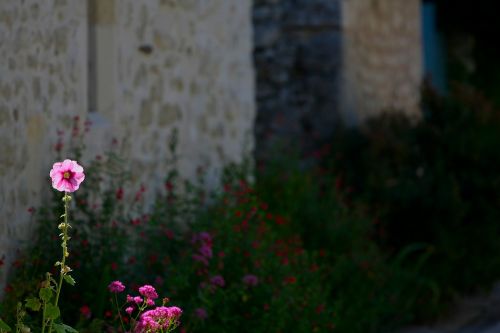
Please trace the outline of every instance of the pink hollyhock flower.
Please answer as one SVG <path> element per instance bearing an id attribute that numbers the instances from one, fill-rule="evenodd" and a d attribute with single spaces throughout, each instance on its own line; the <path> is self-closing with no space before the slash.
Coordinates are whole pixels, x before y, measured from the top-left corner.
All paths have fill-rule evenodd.
<path id="1" fill-rule="evenodd" d="M 120 293 L 124 291 L 125 289 L 125 287 L 122 282 L 118 281 L 112 281 L 108 286 L 108 290 L 111 292 L 116 293 Z"/>
<path id="2" fill-rule="evenodd" d="M 158 298 L 158 295 L 154 287 L 150 285 L 145 285 L 139 288 L 139 293 L 145 297 L 146 297 L 153 300 Z"/>
<path id="3" fill-rule="evenodd" d="M 50 172 L 50 176 L 52 180 L 52 184 L 53 188 L 59 191 L 64 192 L 72 192 L 77 191 L 81 183 L 85 178 L 83 167 L 79 165 L 76 161 L 67 159 L 62 162 L 58 162 L 54 163 L 52 168 Z"/>
<path id="4" fill-rule="evenodd" d="M 258 280 L 257 276 L 250 274 L 246 275 L 245 275 L 242 280 L 244 284 L 245 284 L 248 286 L 255 286 L 258 284 Z"/>

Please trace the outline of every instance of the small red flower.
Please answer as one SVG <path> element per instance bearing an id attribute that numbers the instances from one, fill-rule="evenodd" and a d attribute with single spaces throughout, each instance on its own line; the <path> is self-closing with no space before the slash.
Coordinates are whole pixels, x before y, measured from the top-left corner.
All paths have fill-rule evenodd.
<path id="1" fill-rule="evenodd" d="M 278 225 L 282 225 L 286 224 L 286 221 L 284 217 L 280 216 L 276 216 L 275 219 L 275 223 Z"/>
<path id="2" fill-rule="evenodd" d="M 54 146 L 54 150 L 57 152 L 61 152 L 63 148 L 63 143 L 61 142 L 57 142 Z"/>
<path id="3" fill-rule="evenodd" d="M 122 200 L 124 195 L 124 192 L 122 188 L 118 188 L 116 191 L 115 195 L 117 200 Z"/>
<path id="4" fill-rule="evenodd" d="M 165 187 L 168 192 L 172 192 L 172 191 L 174 187 L 172 183 L 173 182 L 168 181 L 165 183 Z"/>
<path id="5" fill-rule="evenodd" d="M 172 239 L 174 238 L 174 234 L 172 230 L 168 229 L 166 230 L 165 231 L 165 235 L 168 239 Z"/>
<path id="6" fill-rule="evenodd" d="M 87 305 L 83 305 L 80 309 L 80 314 L 87 319 L 89 319 L 91 316 L 91 311 L 89 306 Z"/>
<path id="7" fill-rule="evenodd" d="M 133 256 L 131 256 L 128 260 L 128 264 L 135 264 L 136 262 L 136 258 Z"/>
<path id="8" fill-rule="evenodd" d="M 241 227 L 244 231 L 245 230 L 248 228 L 248 220 L 243 220 L 241 224 Z"/>

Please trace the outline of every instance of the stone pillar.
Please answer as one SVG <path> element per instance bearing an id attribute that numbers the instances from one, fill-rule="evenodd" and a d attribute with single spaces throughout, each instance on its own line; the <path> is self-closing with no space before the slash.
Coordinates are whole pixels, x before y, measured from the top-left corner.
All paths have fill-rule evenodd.
<path id="1" fill-rule="evenodd" d="M 337 119 L 338 113 L 338 87 L 341 61 L 340 0 L 254 0 L 255 47 L 254 54 L 257 76 L 257 95 L 258 115 L 256 124 L 257 156 L 265 157 L 278 141 L 294 141 L 297 148 L 310 151 L 312 142 L 328 139 Z"/>
<path id="2" fill-rule="evenodd" d="M 355 124 L 363 121 L 384 111 L 394 111 L 403 112 L 412 117 L 420 117 L 419 100 L 420 96 L 419 91 L 423 73 L 423 59 L 421 33 L 421 0 L 342 0 L 342 27 L 343 35 L 342 60 L 341 109 L 343 117 L 349 124 Z"/>

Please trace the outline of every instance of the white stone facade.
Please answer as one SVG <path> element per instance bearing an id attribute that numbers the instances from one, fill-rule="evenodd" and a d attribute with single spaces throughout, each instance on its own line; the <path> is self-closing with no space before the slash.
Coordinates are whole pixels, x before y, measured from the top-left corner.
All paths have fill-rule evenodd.
<path id="1" fill-rule="evenodd" d="M 78 116 L 84 121 L 89 119 L 95 123 L 89 135 L 87 157 L 99 154 L 109 147 L 112 138 L 116 138 L 125 158 L 129 161 L 135 183 L 153 184 L 165 178 L 165 164 L 168 157 L 167 140 L 175 128 L 179 134 L 178 154 L 180 171 L 184 177 L 192 177 L 197 167 L 203 166 L 214 179 L 225 163 L 248 156 L 253 148 L 254 94 L 254 76 L 252 64 L 252 33 L 250 0 L 27 0 L 0 1 L 0 259 L 5 253 L 9 263 L 14 248 L 30 234 L 30 218 L 27 208 L 41 203 L 40 189 L 50 185 L 48 173 L 54 160 L 53 146 L 57 141 L 57 129 L 65 129 L 69 134 L 72 117 Z M 97 70 L 95 75 L 90 75 L 89 61 Z M 0 285 L 6 274 L 4 266 L 0 273 Z"/>

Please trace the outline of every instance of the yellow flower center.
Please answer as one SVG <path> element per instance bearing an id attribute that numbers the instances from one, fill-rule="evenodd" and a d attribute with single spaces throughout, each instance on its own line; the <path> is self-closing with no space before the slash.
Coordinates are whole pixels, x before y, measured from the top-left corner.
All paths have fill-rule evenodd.
<path id="1" fill-rule="evenodd" d="M 64 172 L 63 177 L 65 179 L 69 179 L 70 177 L 70 173 L 68 172 Z"/>

